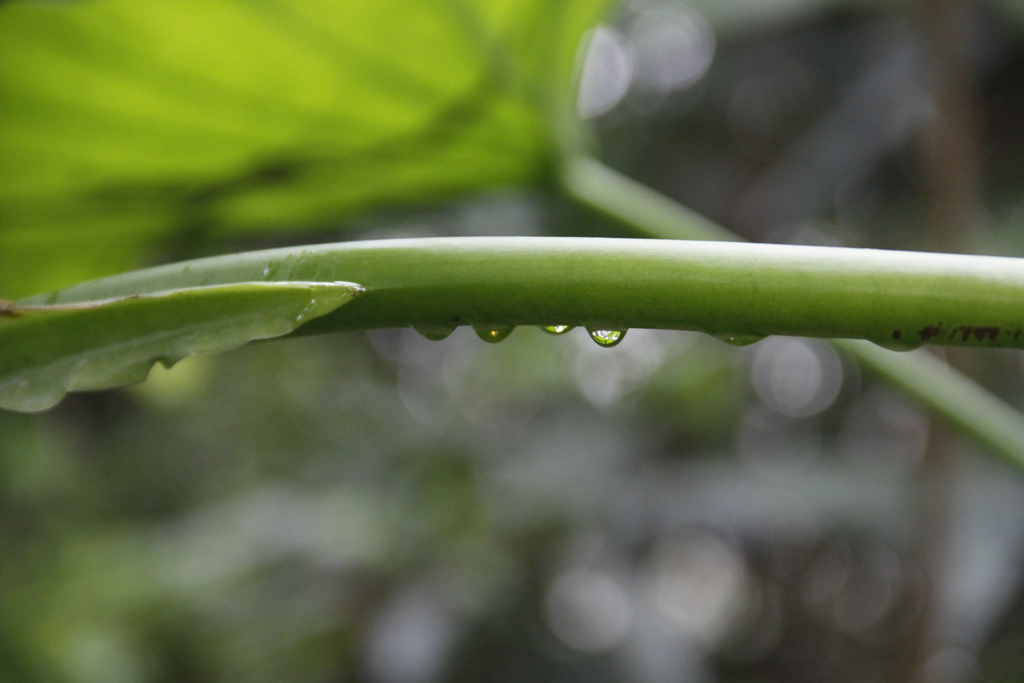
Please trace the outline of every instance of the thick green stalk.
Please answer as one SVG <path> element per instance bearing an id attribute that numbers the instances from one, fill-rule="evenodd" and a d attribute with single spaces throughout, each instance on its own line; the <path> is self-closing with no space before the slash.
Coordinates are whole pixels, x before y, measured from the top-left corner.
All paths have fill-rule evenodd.
<path id="1" fill-rule="evenodd" d="M 762 244 L 586 238 L 518 238 L 443 238 L 360 242 L 244 253 L 170 265 L 83 284 L 54 295 L 28 300 L 37 303 L 69 303 L 189 287 L 256 281 L 351 281 L 367 289 L 357 300 L 305 326 L 310 333 L 408 325 L 565 324 L 615 329 L 634 327 L 698 330 L 718 335 L 750 337 L 777 334 L 868 339 L 905 350 L 928 342 L 981 347 L 1024 347 L 1024 259 Z"/>
<path id="2" fill-rule="evenodd" d="M 715 242 L 546 238 L 465 238 L 361 242 L 237 254 L 165 266 L 86 283 L 52 295 L 31 298 L 18 305 L 84 302 L 188 288 L 249 282 L 356 282 L 367 290 L 356 300 L 299 328 L 299 334 L 411 325 L 440 333 L 457 325 L 579 325 L 603 329 L 650 328 L 695 329 L 742 342 L 773 334 L 867 339 L 886 346 L 907 349 L 924 343 L 1024 348 L 1024 259 Z M 898 357 L 867 344 L 842 344 L 868 368 L 921 401 L 927 407 L 1019 464 L 1024 464 L 1024 418 L 952 370 L 937 371 L 933 359 L 907 354 Z M 641 230 L 649 224 L 658 236 L 721 237 L 721 229 L 592 160 L 581 160 L 566 167 L 565 189 L 582 202 Z"/>
<path id="3" fill-rule="evenodd" d="M 245 253 L 169 265 L 82 284 L 57 293 L 23 300 L 18 306 L 77 303 L 199 287 L 252 282 L 356 282 L 366 290 L 355 300 L 300 327 L 299 334 L 411 325 L 440 334 L 457 325 L 581 325 L 598 329 L 654 328 L 699 330 L 741 342 L 773 334 L 869 339 L 887 346 L 911 348 L 924 342 L 984 347 L 1024 347 L 1024 259 L 739 243 L 581 238 L 453 238 L 360 242 Z M 1024 421 L 1010 408 L 985 394 L 949 369 L 938 374 L 930 360 L 909 354 L 898 357 L 869 346 L 845 344 L 845 348 L 873 370 L 1018 464 L 1024 464 Z M 18 307 L 7 306 L 4 315 L 18 315 Z"/>
<path id="4" fill-rule="evenodd" d="M 837 346 L 852 355 L 869 371 L 915 399 L 934 415 L 950 423 L 1018 465 L 1024 465 L 1024 417 L 1020 412 L 985 390 L 974 381 L 925 352 L 898 354 L 858 340 L 833 340 Z M 565 192 L 582 204 L 651 237 L 686 240 L 739 239 L 732 233 L 589 157 L 583 156 L 570 159 L 563 169 L 562 181 Z M 971 336 L 977 331 L 966 325 L 956 336 Z M 918 340 L 935 330 L 927 327 L 918 330 Z M 961 292 L 953 290 L 952 295 L 959 297 Z"/>

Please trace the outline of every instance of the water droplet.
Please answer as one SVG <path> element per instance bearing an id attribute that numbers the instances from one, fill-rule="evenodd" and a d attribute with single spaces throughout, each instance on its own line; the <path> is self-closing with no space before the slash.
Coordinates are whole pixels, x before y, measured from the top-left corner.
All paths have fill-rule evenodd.
<path id="1" fill-rule="evenodd" d="M 296 324 L 300 324 L 306 317 L 308 315 L 312 314 L 312 317 L 317 317 L 317 298 L 312 298 L 308 304 L 302 308 L 296 316 L 295 319 Z"/>
<path id="2" fill-rule="evenodd" d="M 902 339 L 894 339 L 890 338 L 876 339 L 870 340 L 881 347 L 892 351 L 903 352 L 916 350 L 924 346 L 920 341 L 916 341 L 906 337 Z"/>
<path id="3" fill-rule="evenodd" d="M 510 325 L 480 325 L 474 324 L 472 327 L 479 338 L 488 343 L 497 343 L 502 341 L 508 337 L 515 328 Z"/>
<path id="4" fill-rule="evenodd" d="M 540 329 L 545 332 L 554 335 L 560 335 L 565 334 L 574 329 L 574 326 L 568 325 L 554 325 L 550 326 L 540 326 Z"/>
<path id="5" fill-rule="evenodd" d="M 429 324 L 424 324 L 420 325 L 412 325 L 413 329 L 426 339 L 432 341 L 440 341 L 445 339 L 455 331 L 456 326 Z"/>
<path id="6" fill-rule="evenodd" d="M 718 339 L 728 344 L 735 346 L 748 346 L 763 340 L 765 337 L 761 335 L 749 334 L 721 334 L 713 335 Z"/>
<path id="7" fill-rule="evenodd" d="M 941 331 L 939 328 L 927 328 L 922 330 L 920 338 L 914 338 L 914 336 L 908 334 L 904 334 L 902 330 L 896 329 L 888 336 L 870 340 L 878 345 L 889 350 L 902 352 L 915 350 L 923 346 L 923 340 L 925 333 L 932 330 Z"/>
<path id="8" fill-rule="evenodd" d="M 587 327 L 587 330 L 593 340 L 598 344 L 605 347 L 613 347 L 620 343 L 626 334 L 626 330 L 616 330 L 594 329 Z"/>

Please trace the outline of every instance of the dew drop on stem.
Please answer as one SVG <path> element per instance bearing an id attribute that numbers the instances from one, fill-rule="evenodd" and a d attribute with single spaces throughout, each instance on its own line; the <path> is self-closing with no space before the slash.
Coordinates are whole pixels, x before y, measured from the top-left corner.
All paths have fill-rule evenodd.
<path id="1" fill-rule="evenodd" d="M 910 351 L 915 350 L 923 346 L 923 341 L 926 330 L 922 330 L 921 337 L 916 338 L 900 329 L 894 329 L 891 335 L 878 338 L 869 339 L 879 346 L 894 351 Z M 930 329 L 939 329 L 937 328 L 927 328 Z"/>
<path id="2" fill-rule="evenodd" d="M 431 324 L 420 324 L 418 325 L 412 325 L 413 329 L 427 340 L 434 341 L 440 341 L 445 339 L 451 335 L 455 330 L 455 326 Z"/>
<path id="3" fill-rule="evenodd" d="M 568 325 L 552 325 L 550 326 L 540 326 L 541 330 L 549 334 L 556 335 L 563 335 L 574 329 L 574 326 Z"/>
<path id="4" fill-rule="evenodd" d="M 624 337 L 627 330 L 615 330 L 597 329 L 586 327 L 591 338 L 599 345 L 605 347 L 612 347 L 620 343 Z"/>
<path id="5" fill-rule="evenodd" d="M 728 344 L 735 346 L 748 346 L 758 342 L 766 338 L 762 335 L 733 333 L 719 334 L 713 335 L 718 339 Z"/>
<path id="6" fill-rule="evenodd" d="M 921 342 L 908 339 L 886 339 L 875 339 L 869 340 L 881 347 L 893 351 L 904 352 L 916 350 L 924 346 Z"/>
<path id="7" fill-rule="evenodd" d="M 499 325 L 495 324 L 487 325 L 483 325 L 473 324 L 472 326 L 477 336 L 484 341 L 490 343 L 497 343 L 502 341 L 508 337 L 515 328 L 511 325 Z"/>

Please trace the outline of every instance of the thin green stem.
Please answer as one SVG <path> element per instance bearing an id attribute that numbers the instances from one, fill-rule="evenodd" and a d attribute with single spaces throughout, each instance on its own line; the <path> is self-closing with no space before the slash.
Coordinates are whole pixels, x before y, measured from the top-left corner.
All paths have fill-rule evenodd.
<path id="1" fill-rule="evenodd" d="M 934 415 L 953 425 L 1019 466 L 1024 466 L 1024 415 L 980 386 L 976 382 L 925 352 L 898 354 L 863 341 L 843 339 L 832 341 L 836 346 L 851 354 L 869 371 L 918 401 Z M 569 159 L 563 170 L 562 183 L 567 194 L 582 204 L 651 237 L 696 240 L 721 239 L 738 239 L 734 234 L 609 168 L 589 157 Z M 817 283 L 810 284 L 817 297 Z M 919 333 L 932 331 L 926 325 Z M 1014 315 L 1019 319 L 1023 317 L 1018 310 Z"/>
<path id="2" fill-rule="evenodd" d="M 569 160 L 562 169 L 561 183 L 569 195 L 599 213 L 633 229 L 638 236 L 665 239 L 719 241 L 742 241 L 739 237 L 723 227 L 646 186 L 615 171 L 589 156 L 578 156 Z"/>
<path id="3" fill-rule="evenodd" d="M 854 356 L 873 373 L 884 378 L 952 425 L 971 435 L 986 446 L 1018 463 L 1022 462 L 1020 453 L 1024 452 L 1024 422 L 1021 413 L 931 353 L 920 351 L 909 354 L 896 354 L 864 341 L 845 339 L 832 341 L 836 346 Z"/>

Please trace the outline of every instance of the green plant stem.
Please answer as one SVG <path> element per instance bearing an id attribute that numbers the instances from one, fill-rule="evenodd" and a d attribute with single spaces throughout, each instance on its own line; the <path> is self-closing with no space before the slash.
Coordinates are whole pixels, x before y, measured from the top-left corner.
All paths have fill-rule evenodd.
<path id="1" fill-rule="evenodd" d="M 443 238 L 358 242 L 246 253 L 175 264 L 95 281 L 21 303 L 69 303 L 190 287 L 253 281 L 350 281 L 365 287 L 366 292 L 349 304 L 302 327 L 309 333 L 412 325 L 419 326 L 566 324 L 612 329 L 636 327 L 697 330 L 721 336 L 758 337 L 775 334 L 867 339 L 906 350 L 924 342 L 986 347 L 1024 347 L 1024 259 L 798 246 L 668 240 L 518 237 L 514 238 Z"/>
<path id="2" fill-rule="evenodd" d="M 856 358 L 867 370 L 916 400 L 935 416 L 946 421 L 1019 466 L 1024 465 L 1024 415 L 980 386 L 974 381 L 926 352 L 904 354 L 896 353 L 857 339 L 835 339 L 833 343 Z M 565 165 L 562 178 L 563 186 L 568 195 L 585 206 L 651 237 L 688 240 L 739 239 L 734 234 L 589 157 L 571 158 Z"/>
<path id="3" fill-rule="evenodd" d="M 579 325 L 600 329 L 653 328 L 698 330 L 743 342 L 774 334 L 865 339 L 889 346 L 911 348 L 924 342 L 983 347 L 1024 347 L 1024 259 L 742 243 L 578 238 L 460 238 L 360 242 L 245 253 L 175 264 L 107 278 L 19 302 L 19 306 L 84 302 L 186 288 L 249 282 L 356 282 L 366 291 L 350 303 L 299 328 L 300 334 L 412 325 L 437 332 L 459 325 Z M 1024 421 L 1019 414 L 952 370 L 936 371 L 935 360 L 913 355 L 895 356 L 869 346 L 843 344 L 869 369 L 918 399 L 930 409 L 1020 465 L 1024 465 Z M 660 235 L 717 237 L 718 228 L 590 159 L 566 167 L 566 190 L 578 200 L 639 229 L 650 222 Z"/>

